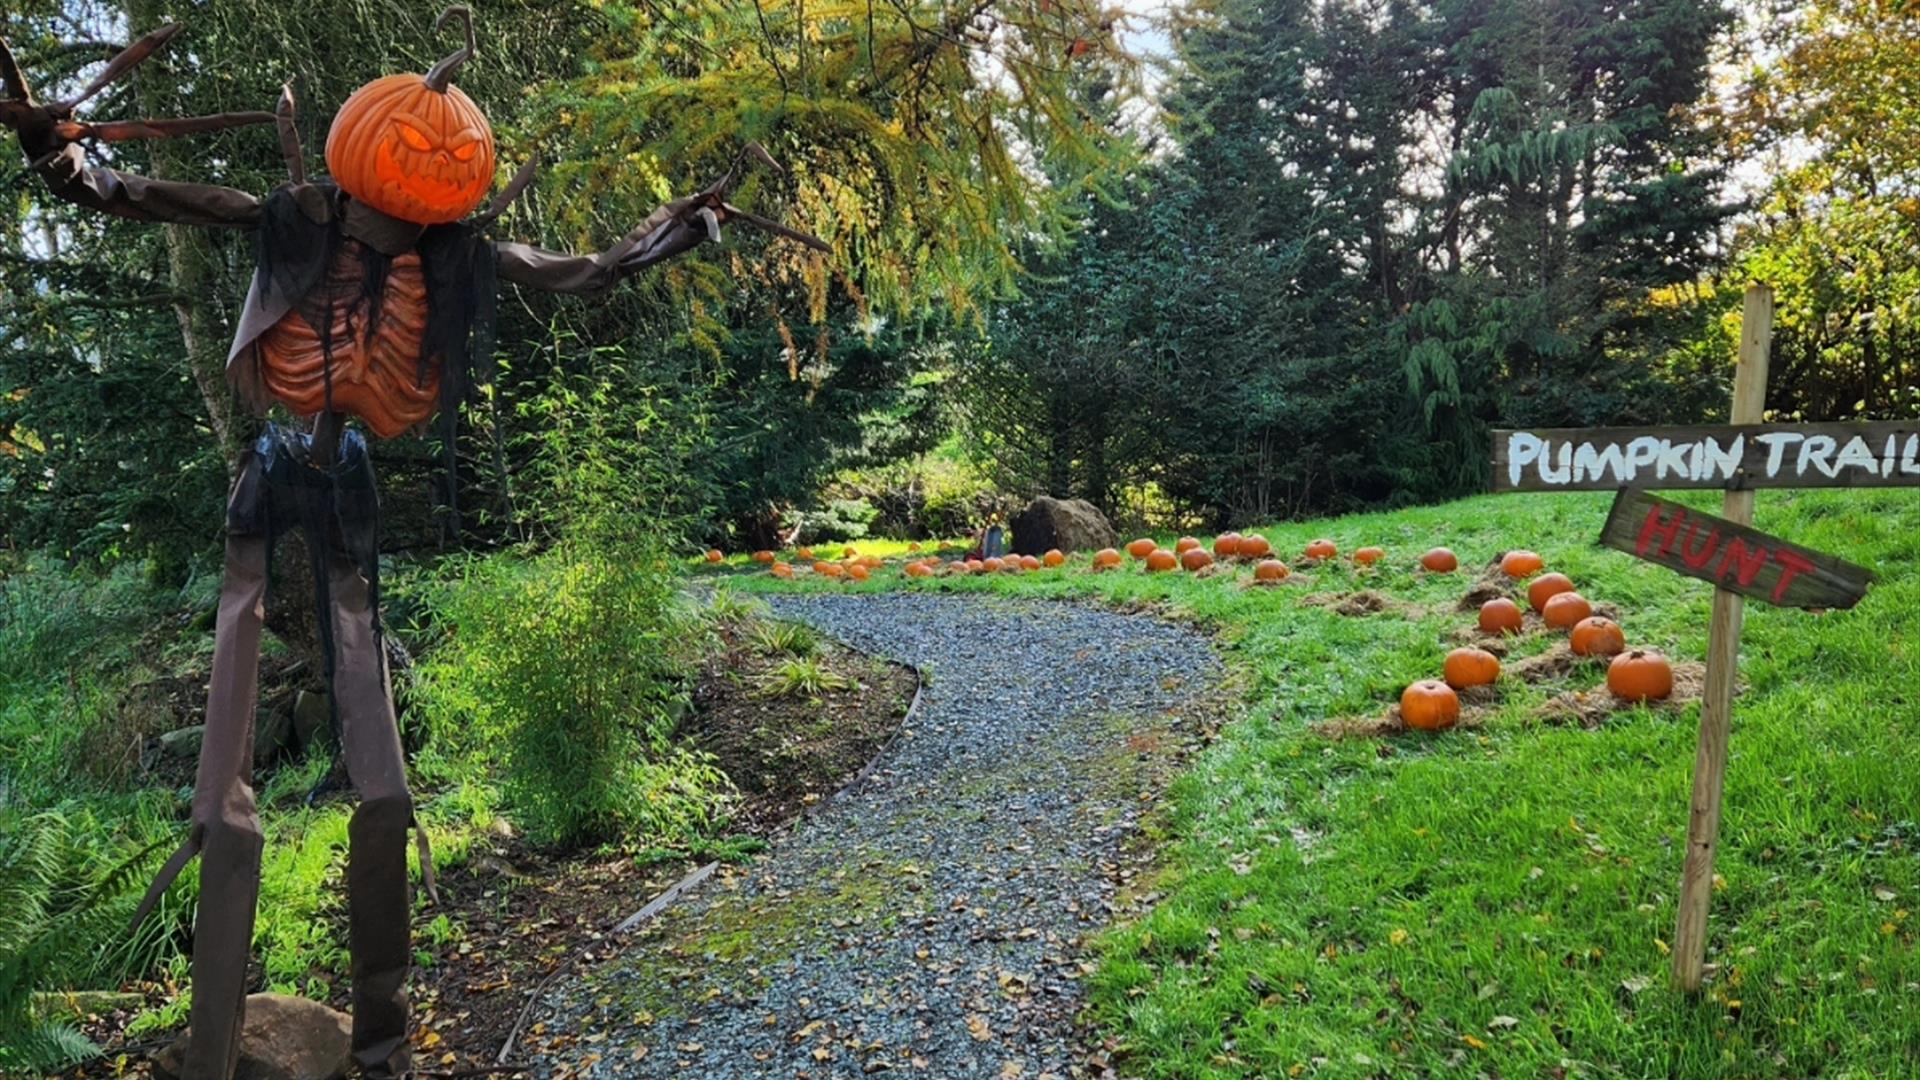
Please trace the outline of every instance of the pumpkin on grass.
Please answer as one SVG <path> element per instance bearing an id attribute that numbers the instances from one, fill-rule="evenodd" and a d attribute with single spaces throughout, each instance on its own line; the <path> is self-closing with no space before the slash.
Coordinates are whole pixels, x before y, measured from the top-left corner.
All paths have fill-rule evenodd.
<path id="1" fill-rule="evenodd" d="M 933 571 L 923 563 L 916 562 L 908 565 L 905 569 L 906 576 L 914 578 L 932 577 Z M 963 564 L 956 564 L 956 566 L 963 566 Z"/>
<path id="2" fill-rule="evenodd" d="M 1157 542 L 1150 538 L 1143 537 L 1135 540 L 1126 545 L 1126 549 L 1129 555 L 1136 559 L 1144 559 L 1157 549 Z"/>
<path id="3" fill-rule="evenodd" d="M 847 574 L 852 580 L 861 581 L 868 581 L 872 573 L 864 564 L 856 563 L 847 568 Z"/>
<path id="4" fill-rule="evenodd" d="M 957 559 L 948 564 L 948 568 L 951 573 L 963 575 L 973 572 L 973 569 L 969 562 L 965 560 Z"/>
<path id="5" fill-rule="evenodd" d="M 718 563 L 723 561 L 725 555 L 718 549 L 709 549 L 705 554 L 706 561 L 709 563 Z"/>
<path id="6" fill-rule="evenodd" d="M 1269 556 L 1272 552 L 1272 547 L 1269 541 L 1262 536 L 1255 534 L 1240 537 L 1238 548 L 1238 557 L 1246 559 L 1260 559 Z"/>
<path id="7" fill-rule="evenodd" d="M 1540 572 L 1545 567 L 1542 557 L 1535 552 L 1517 549 L 1504 553 L 1500 561 L 1500 568 L 1507 576 L 1517 579 L 1524 578 Z"/>
<path id="8" fill-rule="evenodd" d="M 1545 604 L 1553 595 L 1574 590 L 1574 584 L 1566 575 L 1558 573 L 1548 573 L 1537 578 L 1528 588 L 1528 598 L 1530 604 L 1536 612 L 1544 613 Z"/>
<path id="9" fill-rule="evenodd" d="M 1254 571 L 1255 580 L 1277 582 L 1283 580 L 1289 575 L 1290 571 L 1286 564 L 1278 560 L 1272 559 L 1265 559 L 1256 564 Z"/>
<path id="10" fill-rule="evenodd" d="M 1042 564 L 1040 559 L 1031 555 L 1024 555 L 1019 558 L 1020 567 L 1024 570 L 1030 571 L 1040 569 Z"/>
<path id="11" fill-rule="evenodd" d="M 1568 591 L 1555 594 L 1546 601 L 1541 614 L 1548 627 L 1558 630 L 1569 630 L 1592 615 L 1592 605 L 1577 592 Z"/>
<path id="12" fill-rule="evenodd" d="M 1005 564 L 1002 558 L 995 556 L 985 559 L 982 565 L 985 571 L 992 573 L 1002 571 Z"/>
<path id="13" fill-rule="evenodd" d="M 800 547 L 795 554 L 800 560 L 812 562 L 815 557 L 813 550 L 809 547 Z"/>
<path id="14" fill-rule="evenodd" d="M 1119 551 L 1113 548 L 1105 548 L 1095 554 L 1092 561 L 1093 569 L 1097 571 L 1117 567 L 1122 563 L 1122 557 Z"/>
<path id="15" fill-rule="evenodd" d="M 1201 541 L 1194 537 L 1185 536 L 1178 539 L 1174 550 L 1177 555 L 1181 555 L 1190 550 L 1198 549 L 1202 547 Z"/>
<path id="16" fill-rule="evenodd" d="M 967 559 L 966 564 L 969 571 L 975 573 L 984 572 L 988 569 L 984 561 L 979 559 Z"/>
<path id="17" fill-rule="evenodd" d="M 1044 554 L 1042 560 L 1045 566 L 1050 567 L 1057 567 L 1062 565 L 1065 560 L 1065 554 L 1059 549 L 1055 548 L 1048 551 Z"/>
<path id="18" fill-rule="evenodd" d="M 1235 532 L 1227 532 L 1219 535 L 1215 540 L 1213 546 L 1213 554 L 1219 558 L 1228 558 L 1240 554 L 1241 535 Z"/>
<path id="19" fill-rule="evenodd" d="M 1624 700 L 1635 702 L 1667 699 L 1673 692 L 1673 673 L 1671 665 L 1662 654 L 1649 650 L 1633 650 L 1614 657 L 1609 666 L 1607 680 L 1608 689 L 1616 696 Z"/>
<path id="20" fill-rule="evenodd" d="M 1334 558 L 1337 554 L 1337 547 L 1332 541 L 1324 538 L 1312 541 L 1305 547 L 1305 554 L 1309 559 L 1322 560 Z"/>
<path id="21" fill-rule="evenodd" d="M 1612 620 L 1601 616 L 1590 616 L 1576 624 L 1571 632 L 1570 647 L 1575 654 L 1585 656 L 1614 656 L 1624 651 L 1626 646 L 1623 632 L 1620 626 Z"/>
<path id="22" fill-rule="evenodd" d="M 757 563 L 772 565 L 776 560 L 775 553 L 769 550 L 761 550 L 753 553 L 752 560 Z"/>
<path id="23" fill-rule="evenodd" d="M 1481 607 L 1478 618 L 1479 629 L 1486 633 L 1519 634 L 1523 627 L 1523 614 L 1517 604 L 1510 599 L 1502 597 L 1486 601 Z"/>
<path id="24" fill-rule="evenodd" d="M 1423 680 L 1406 687 L 1401 697 L 1401 715 L 1406 726 L 1417 730 L 1442 731 L 1454 726 L 1459 719 L 1460 705 L 1456 692 L 1444 682 L 1436 680 Z"/>
<path id="25" fill-rule="evenodd" d="M 1173 552 L 1163 549 L 1156 549 L 1147 555 L 1145 561 L 1148 572 L 1163 572 L 1173 570 L 1177 564 L 1177 559 Z"/>
<path id="26" fill-rule="evenodd" d="M 792 565 L 783 561 L 775 561 L 770 568 L 770 573 L 774 576 L 781 579 L 791 579 L 794 573 Z"/>
<path id="27" fill-rule="evenodd" d="M 1458 559 L 1454 552 L 1444 547 L 1436 547 L 1421 555 L 1420 564 L 1426 571 L 1438 573 L 1450 573 L 1458 569 Z"/>
<path id="28" fill-rule="evenodd" d="M 1188 571 L 1197 571 L 1213 564 L 1214 560 L 1211 554 L 1202 548 L 1196 546 L 1187 550 L 1179 555 L 1180 561 L 1183 568 Z"/>
<path id="29" fill-rule="evenodd" d="M 1357 565 L 1368 566 L 1372 565 L 1384 557 L 1384 550 L 1377 546 L 1367 546 L 1356 550 L 1353 555 L 1353 560 Z"/>
<path id="30" fill-rule="evenodd" d="M 838 578 L 844 573 L 843 568 L 836 564 L 817 560 L 813 565 L 813 571 L 820 576 Z"/>
<path id="31" fill-rule="evenodd" d="M 1493 684 L 1499 676 L 1501 668 L 1499 659 L 1491 653 L 1480 648 L 1464 647 L 1450 651 L 1444 661 L 1443 673 L 1444 681 L 1451 687 L 1459 691 L 1470 687 Z"/>

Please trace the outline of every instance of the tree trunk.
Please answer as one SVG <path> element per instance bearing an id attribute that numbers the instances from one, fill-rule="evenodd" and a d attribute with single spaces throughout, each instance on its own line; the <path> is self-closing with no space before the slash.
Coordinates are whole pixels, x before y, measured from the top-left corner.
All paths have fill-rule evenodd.
<path id="1" fill-rule="evenodd" d="M 243 434 L 236 429 L 235 402 L 224 376 L 226 351 L 225 326 L 220 316 L 218 267 L 210 237 L 200 228 L 167 224 L 163 229 L 167 251 L 170 285 L 188 367 L 202 398 L 210 430 L 231 470 Z M 135 99 L 144 115 L 160 117 L 182 115 L 180 98 L 163 54 L 136 68 L 132 76 Z M 181 145 L 171 139 L 152 140 L 151 174 L 157 179 L 190 180 Z M 157 0 L 127 0 L 126 11 L 131 34 L 137 35 L 167 21 Z"/>

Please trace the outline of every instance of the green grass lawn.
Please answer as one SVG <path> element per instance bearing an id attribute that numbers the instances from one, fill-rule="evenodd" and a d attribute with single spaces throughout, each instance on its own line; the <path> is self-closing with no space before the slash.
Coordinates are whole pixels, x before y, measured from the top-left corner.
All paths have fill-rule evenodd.
<path id="1" fill-rule="evenodd" d="M 1594 545 L 1608 496 L 1506 496 L 1261 530 L 1286 557 L 1323 534 L 1346 550 L 1379 543 L 1389 558 L 1373 573 L 1329 566 L 1283 588 L 1248 589 L 1239 578 L 1084 572 L 1084 557 L 1055 572 L 906 583 L 895 567 L 860 585 L 741 575 L 745 588 L 986 591 L 1157 605 L 1214 626 L 1246 684 L 1246 710 L 1170 792 L 1163 899 L 1149 917 L 1108 934 L 1092 988 L 1096 1017 L 1124 1043 L 1129 1071 L 1149 1076 L 1890 1077 L 1920 1073 L 1920 965 L 1913 954 L 1920 895 L 1920 690 L 1920 492 L 1761 493 L 1759 527 L 1876 569 L 1882 579 L 1856 610 L 1816 615 L 1749 604 L 1708 953 L 1718 972 L 1697 998 L 1667 986 L 1698 708 L 1627 710 L 1596 729 L 1541 723 L 1534 711 L 1550 694 L 1599 683 L 1597 668 L 1548 687 L 1503 680 L 1503 701 L 1479 729 L 1333 741 L 1311 729 L 1316 721 L 1381 712 L 1410 680 L 1438 675 L 1450 633 L 1473 617 L 1450 609 L 1483 564 L 1510 547 L 1534 548 L 1594 601 L 1618 607 L 1631 644 L 1658 647 L 1678 662 L 1704 658 L 1709 588 Z M 1370 588 L 1417 607 L 1357 618 L 1301 602 L 1307 595 Z M 1438 543 L 1456 549 L 1464 568 L 1456 575 L 1415 574 L 1417 554 Z"/>

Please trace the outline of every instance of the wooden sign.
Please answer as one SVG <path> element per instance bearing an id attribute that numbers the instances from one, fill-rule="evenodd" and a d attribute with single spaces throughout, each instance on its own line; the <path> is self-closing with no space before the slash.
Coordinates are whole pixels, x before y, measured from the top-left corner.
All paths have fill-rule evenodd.
<path id="1" fill-rule="evenodd" d="M 1556 429 L 1494 432 L 1494 491 L 1568 491 L 1637 488 L 1742 490 L 1766 487 L 1841 487 L 1920 486 L 1920 422 L 1892 421 L 1865 423 L 1763 424 L 1702 425 L 1638 428 Z"/>
<path id="2" fill-rule="evenodd" d="M 1600 537 L 1601 544 L 1736 593 L 1778 606 L 1815 609 L 1850 608 L 1865 595 L 1874 574 L 1842 559 L 1804 548 L 1735 522 L 1657 498 L 1639 490 L 1622 490 L 1615 500 Z"/>

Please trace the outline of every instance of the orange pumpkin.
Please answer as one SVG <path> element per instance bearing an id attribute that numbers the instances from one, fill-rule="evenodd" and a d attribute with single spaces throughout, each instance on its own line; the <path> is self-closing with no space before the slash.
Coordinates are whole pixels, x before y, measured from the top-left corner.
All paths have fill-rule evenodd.
<path id="1" fill-rule="evenodd" d="M 1499 676 L 1501 668 L 1499 659 L 1491 653 L 1477 648 L 1465 647 L 1451 650 L 1444 661 L 1443 673 L 1446 684 L 1457 690 L 1476 686 L 1492 684 Z"/>
<path id="2" fill-rule="evenodd" d="M 1282 561 L 1271 559 L 1265 559 L 1256 564 L 1254 572 L 1255 581 L 1279 581 L 1285 579 L 1290 573 L 1289 569 Z"/>
<path id="3" fill-rule="evenodd" d="M 1130 542 L 1126 547 L 1127 553 L 1136 559 L 1144 559 L 1157 549 L 1157 543 L 1151 538 L 1142 537 Z"/>
<path id="4" fill-rule="evenodd" d="M 793 567 L 788 563 L 781 561 L 777 561 L 771 565 L 770 572 L 773 576 L 783 579 L 791 579 L 794 574 Z"/>
<path id="5" fill-rule="evenodd" d="M 1107 569 L 1119 566 L 1122 561 L 1122 556 L 1118 550 L 1111 548 L 1105 548 L 1095 554 L 1092 561 L 1093 569 L 1098 570 Z"/>
<path id="6" fill-rule="evenodd" d="M 1592 615 L 1592 605 L 1577 592 L 1568 591 L 1555 594 L 1547 600 L 1542 611 L 1542 616 L 1548 627 L 1558 630 L 1569 630 Z"/>
<path id="7" fill-rule="evenodd" d="M 1057 567 L 1063 564 L 1065 560 L 1065 556 L 1063 552 L 1056 548 L 1046 552 L 1042 560 L 1045 566 L 1050 567 Z"/>
<path id="8" fill-rule="evenodd" d="M 724 560 L 724 554 L 719 549 L 709 549 L 705 554 L 706 561 L 709 563 L 718 563 Z"/>
<path id="9" fill-rule="evenodd" d="M 776 558 L 774 552 L 767 550 L 761 550 L 753 553 L 752 558 L 754 562 L 764 564 L 771 564 L 775 562 Z"/>
<path id="10" fill-rule="evenodd" d="M 973 572 L 973 568 L 969 562 L 965 560 L 955 560 L 948 565 L 949 571 L 956 574 L 964 575 Z"/>
<path id="11" fill-rule="evenodd" d="M 1536 612 L 1543 612 L 1547 601 L 1553 596 L 1559 593 L 1573 591 L 1574 586 L 1570 579 L 1563 574 L 1557 573 L 1548 573 L 1537 578 L 1528 588 L 1528 598 L 1530 604 Z"/>
<path id="12" fill-rule="evenodd" d="M 1649 650 L 1636 650 L 1615 656 L 1609 666 L 1607 680 L 1608 689 L 1616 696 L 1628 701 L 1639 702 L 1665 699 L 1671 695 L 1673 688 L 1673 673 L 1670 663 L 1660 653 Z"/>
<path id="13" fill-rule="evenodd" d="M 1305 547 L 1305 553 L 1308 558 L 1318 560 L 1330 559 L 1337 556 L 1337 547 L 1332 541 L 1324 538 L 1312 541 Z"/>
<path id="14" fill-rule="evenodd" d="M 1174 550 L 1177 555 L 1183 555 L 1187 551 L 1200 548 L 1202 544 L 1196 537 L 1185 536 L 1178 539 Z"/>
<path id="15" fill-rule="evenodd" d="M 1272 547 L 1269 541 L 1262 536 L 1255 534 L 1241 537 L 1238 546 L 1238 556 L 1247 559 L 1258 559 L 1268 557 L 1272 552 Z"/>
<path id="16" fill-rule="evenodd" d="M 1165 549 L 1155 549 L 1146 556 L 1146 569 L 1150 572 L 1161 572 L 1173 570 L 1177 563 L 1177 558 L 1174 553 Z"/>
<path id="17" fill-rule="evenodd" d="M 844 570 L 839 564 L 818 561 L 813 564 L 813 571 L 818 575 L 831 578 L 839 578 L 844 574 Z"/>
<path id="18" fill-rule="evenodd" d="M 1367 546 L 1354 551 L 1353 559 L 1355 563 L 1365 566 L 1374 564 L 1384 557 L 1384 550 L 1376 546 Z"/>
<path id="19" fill-rule="evenodd" d="M 1523 615 L 1516 602 L 1506 598 L 1495 598 L 1484 603 L 1481 607 L 1478 618 L 1478 626 L 1483 632 L 1490 633 L 1519 634 L 1523 627 Z"/>
<path id="20" fill-rule="evenodd" d="M 1429 572 L 1442 573 L 1450 573 L 1458 569 L 1458 559 L 1451 550 L 1443 547 L 1436 547 L 1421 555 L 1420 565 Z"/>
<path id="21" fill-rule="evenodd" d="M 1227 532 L 1219 535 L 1213 543 L 1213 552 L 1216 557 L 1223 558 L 1233 557 L 1240 553 L 1241 538 L 1240 534 L 1233 532 Z"/>
<path id="22" fill-rule="evenodd" d="M 1002 558 L 996 556 L 985 559 L 982 565 L 985 571 L 990 572 L 1001 572 L 1004 568 L 1005 564 Z"/>
<path id="23" fill-rule="evenodd" d="M 1023 570 L 1031 571 L 1040 569 L 1042 564 L 1040 559 L 1031 555 L 1022 555 L 1019 560 L 1020 565 Z"/>
<path id="24" fill-rule="evenodd" d="M 970 572 L 978 573 L 988 570 L 984 561 L 977 559 L 967 559 L 966 564 Z"/>
<path id="25" fill-rule="evenodd" d="M 911 542 L 908 547 L 909 552 L 918 552 L 922 549 L 922 545 L 918 542 Z"/>
<path id="26" fill-rule="evenodd" d="M 426 75 L 398 74 L 376 79 L 353 93 L 334 116 L 325 147 L 325 157 L 332 180 L 352 198 L 389 216 L 418 225 L 442 224 L 463 219 L 478 206 L 494 180 L 495 143 L 487 117 L 469 97 L 450 83 L 455 72 L 474 52 L 471 17 L 464 8 L 450 8 L 439 20 L 442 27 L 456 13 L 466 21 L 466 45 L 441 61 Z"/>
<path id="27" fill-rule="evenodd" d="M 1458 721 L 1460 709 L 1459 699 L 1455 691 L 1445 683 L 1437 680 L 1422 680 L 1407 687 L 1400 698 L 1402 718 L 1407 727 L 1419 730 L 1440 731 L 1450 728 Z"/>
<path id="28" fill-rule="evenodd" d="M 797 550 L 796 554 L 798 558 L 804 561 L 812 561 L 815 557 L 813 550 L 808 547 L 802 547 Z"/>
<path id="29" fill-rule="evenodd" d="M 1211 554 L 1197 545 L 1187 550 L 1179 555 L 1181 566 L 1188 571 L 1196 571 L 1213 564 L 1213 558 Z"/>
<path id="30" fill-rule="evenodd" d="M 1614 656 L 1624 651 L 1626 646 L 1623 631 L 1617 623 L 1602 616 L 1590 616 L 1576 624 L 1571 632 L 1570 647 L 1575 654 L 1585 656 Z"/>
<path id="31" fill-rule="evenodd" d="M 933 573 L 932 569 L 922 563 L 912 563 L 905 568 L 905 572 L 908 577 L 917 578 L 931 577 Z"/>
<path id="32" fill-rule="evenodd" d="M 1507 576 L 1517 579 L 1524 578 L 1540 572 L 1544 566 L 1543 558 L 1532 551 L 1516 549 L 1505 553 L 1500 560 L 1500 568 Z"/>
<path id="33" fill-rule="evenodd" d="M 861 581 L 869 580 L 871 573 L 869 569 L 863 564 L 855 563 L 847 569 L 847 574 L 852 580 Z"/>

